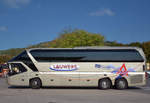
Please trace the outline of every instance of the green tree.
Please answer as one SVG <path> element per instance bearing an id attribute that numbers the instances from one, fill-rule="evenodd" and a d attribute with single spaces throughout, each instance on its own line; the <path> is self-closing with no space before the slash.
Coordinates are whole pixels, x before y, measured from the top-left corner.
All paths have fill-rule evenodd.
<path id="1" fill-rule="evenodd" d="M 148 62 L 150 62 L 150 41 L 148 42 L 144 42 L 142 45 L 142 47 L 146 56 Z"/>
<path id="2" fill-rule="evenodd" d="M 0 64 L 4 63 L 11 59 L 12 57 L 9 55 L 1 55 L 0 58 Z"/>
<path id="3" fill-rule="evenodd" d="M 51 47 L 56 48 L 70 48 L 82 46 L 103 46 L 104 44 L 104 36 L 100 35 L 102 34 L 95 33 L 91 33 L 84 30 L 74 30 L 72 31 L 66 31 L 60 34 L 61 35 L 50 43 Z"/>
<path id="4" fill-rule="evenodd" d="M 142 43 L 142 47 L 146 56 L 147 62 L 149 62 L 150 63 L 150 41 L 148 42 L 146 42 Z M 150 69 L 150 64 L 149 66 Z"/>
<path id="5" fill-rule="evenodd" d="M 106 41 L 105 44 L 107 46 L 127 46 L 125 44 L 119 43 L 116 41 Z"/>
<path id="6" fill-rule="evenodd" d="M 142 48 L 142 43 L 138 42 L 133 42 L 127 45 L 129 46 L 133 46 Z"/>

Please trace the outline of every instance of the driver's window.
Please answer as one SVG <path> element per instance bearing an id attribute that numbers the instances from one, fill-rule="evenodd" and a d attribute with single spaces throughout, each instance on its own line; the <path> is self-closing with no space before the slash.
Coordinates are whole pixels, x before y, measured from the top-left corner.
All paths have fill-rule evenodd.
<path id="1" fill-rule="evenodd" d="M 27 70 L 22 64 L 18 63 L 15 63 L 11 64 L 11 72 L 14 74 L 23 73 L 21 72 L 26 72 Z"/>

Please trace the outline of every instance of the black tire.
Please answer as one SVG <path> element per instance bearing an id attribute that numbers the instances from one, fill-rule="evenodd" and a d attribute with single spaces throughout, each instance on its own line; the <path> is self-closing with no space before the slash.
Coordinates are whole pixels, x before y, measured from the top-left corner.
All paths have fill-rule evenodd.
<path id="1" fill-rule="evenodd" d="M 121 79 L 117 79 L 115 82 L 115 88 L 121 90 L 128 88 L 128 84 L 126 80 L 127 79 L 122 78 Z"/>
<path id="2" fill-rule="evenodd" d="M 30 83 L 30 87 L 33 89 L 40 89 L 40 88 L 42 85 L 41 80 L 39 78 L 35 78 L 31 80 Z"/>
<path id="3" fill-rule="evenodd" d="M 99 89 L 104 89 L 102 90 L 110 89 L 112 85 L 111 81 L 110 80 L 106 78 L 107 79 L 102 79 L 100 80 L 98 85 Z"/>

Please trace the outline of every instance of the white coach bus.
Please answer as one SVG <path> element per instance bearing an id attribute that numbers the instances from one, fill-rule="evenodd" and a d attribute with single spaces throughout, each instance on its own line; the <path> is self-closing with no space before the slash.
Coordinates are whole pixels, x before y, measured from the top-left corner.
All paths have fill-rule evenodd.
<path id="1" fill-rule="evenodd" d="M 84 87 L 89 86 L 94 87 L 96 86 L 101 89 L 108 89 L 112 87 L 119 89 L 125 89 L 129 86 L 141 86 L 146 84 L 145 72 L 146 61 L 145 56 L 141 48 L 133 47 L 98 47 L 100 48 L 92 47 L 80 47 L 76 48 L 38 48 L 30 49 L 26 50 L 19 55 L 15 57 L 11 60 L 8 63 L 10 71 L 8 75 L 8 84 L 12 86 L 29 86 L 33 88 L 39 88 L 43 86 L 52 86 L 50 87 L 59 86 L 67 86 L 67 87 L 71 86 Z"/>

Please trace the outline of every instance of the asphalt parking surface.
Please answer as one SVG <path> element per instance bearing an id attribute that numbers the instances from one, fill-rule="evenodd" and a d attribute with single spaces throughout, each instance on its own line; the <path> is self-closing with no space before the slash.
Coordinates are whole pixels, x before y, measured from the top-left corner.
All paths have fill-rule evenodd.
<path id="1" fill-rule="evenodd" d="M 143 87 L 130 87 L 129 89 L 123 90 L 117 90 L 113 89 L 107 90 L 99 90 L 96 88 L 44 88 L 36 90 L 26 87 L 9 87 L 7 84 L 5 79 L 0 78 L 0 103 L 150 103 L 150 78 L 148 81 L 147 85 Z"/>

